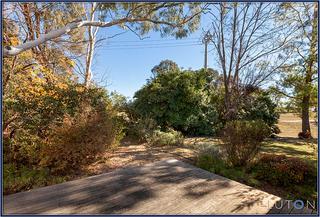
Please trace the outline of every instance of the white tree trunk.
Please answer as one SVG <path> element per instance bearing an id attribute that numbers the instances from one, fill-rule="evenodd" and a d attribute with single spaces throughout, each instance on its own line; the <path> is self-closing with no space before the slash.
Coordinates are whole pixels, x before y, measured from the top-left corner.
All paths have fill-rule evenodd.
<path id="1" fill-rule="evenodd" d="M 87 27 L 88 35 L 88 50 L 86 58 L 86 62 L 85 81 L 85 85 L 87 88 L 90 84 L 91 79 L 92 77 L 92 73 L 91 69 L 92 61 L 94 53 L 96 37 L 98 30 L 99 27 L 94 28 L 93 26 L 89 26 Z M 91 6 L 90 16 L 90 20 L 92 23 L 95 19 L 95 15 L 96 7 L 97 7 L 96 3 L 92 3 Z"/>

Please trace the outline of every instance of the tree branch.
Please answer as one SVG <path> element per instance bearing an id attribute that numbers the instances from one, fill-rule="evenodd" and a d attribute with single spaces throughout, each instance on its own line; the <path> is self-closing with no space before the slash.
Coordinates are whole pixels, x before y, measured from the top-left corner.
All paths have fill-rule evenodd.
<path id="1" fill-rule="evenodd" d="M 196 16 L 202 12 L 200 12 L 186 18 L 181 22 L 177 24 L 172 23 L 165 21 L 159 20 L 155 20 L 146 17 L 134 18 L 127 17 L 111 21 L 112 22 L 90 21 L 85 21 L 77 20 L 66 25 L 66 26 L 59 29 L 53 30 L 47 33 L 42 35 L 38 38 L 34 40 L 21 44 L 17 46 L 8 46 L 4 47 L 3 52 L 4 57 L 13 56 L 20 54 L 22 52 L 35 47 L 48 41 L 56 38 L 68 33 L 73 30 L 84 26 L 107 27 L 109 27 L 123 23 L 130 22 L 151 22 L 155 24 L 161 24 L 168 25 L 174 27 L 179 27 L 186 23 Z"/>

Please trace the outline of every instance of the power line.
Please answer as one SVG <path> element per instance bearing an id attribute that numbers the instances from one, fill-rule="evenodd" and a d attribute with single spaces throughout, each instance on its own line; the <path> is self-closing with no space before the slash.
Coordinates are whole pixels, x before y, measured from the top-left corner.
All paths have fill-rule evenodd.
<path id="1" fill-rule="evenodd" d="M 106 47 L 101 49 L 102 50 L 122 50 L 139 49 L 145 49 L 162 48 L 167 48 L 180 47 L 197 46 L 202 45 L 201 43 L 198 43 L 194 44 L 184 45 L 180 45 L 164 46 L 154 46 L 146 47 L 142 46 L 138 47 L 122 47 L 116 48 L 114 47 L 110 48 Z"/>
<path id="2" fill-rule="evenodd" d="M 112 44 L 105 46 L 108 47 L 113 48 L 113 47 L 117 48 L 124 47 L 136 47 L 153 46 L 159 46 L 176 45 L 191 45 L 196 43 L 196 44 L 200 43 L 196 41 L 189 41 L 191 42 L 177 43 L 160 43 L 144 44 L 136 44 L 124 45 L 118 44 L 120 45 L 112 45 Z"/>
<path id="3" fill-rule="evenodd" d="M 116 40 L 110 40 L 107 42 L 114 43 L 129 43 L 144 42 L 155 42 L 170 41 L 184 41 L 193 40 L 197 40 L 200 38 L 186 38 L 184 39 L 165 39 L 149 40 L 147 39 L 127 41 L 123 40 L 122 41 Z"/>

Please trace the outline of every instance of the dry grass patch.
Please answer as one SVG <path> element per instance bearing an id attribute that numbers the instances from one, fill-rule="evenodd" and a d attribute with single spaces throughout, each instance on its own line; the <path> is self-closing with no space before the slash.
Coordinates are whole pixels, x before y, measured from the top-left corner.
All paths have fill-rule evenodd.
<path id="1" fill-rule="evenodd" d="M 277 136 L 282 137 L 291 137 L 296 138 L 298 137 L 298 133 L 301 132 L 301 127 L 302 123 L 301 119 L 297 114 L 291 113 L 282 113 L 284 114 L 280 114 L 280 118 L 278 124 L 279 129 L 280 127 L 281 133 Z M 316 138 L 318 137 L 318 126 L 316 122 L 314 120 L 314 115 L 315 114 L 311 113 L 310 121 L 311 127 L 311 132 L 313 137 Z"/>

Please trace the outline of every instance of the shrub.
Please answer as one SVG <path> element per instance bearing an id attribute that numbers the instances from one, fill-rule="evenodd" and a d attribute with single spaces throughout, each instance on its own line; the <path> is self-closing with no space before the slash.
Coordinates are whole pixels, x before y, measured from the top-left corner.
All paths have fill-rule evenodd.
<path id="1" fill-rule="evenodd" d="M 77 169 L 81 166 L 86 164 L 93 160 L 96 155 L 108 149 L 115 147 L 123 136 L 121 122 L 109 112 L 103 109 L 99 110 L 94 110 L 90 107 L 82 107 L 82 112 L 74 116 L 75 117 L 66 116 L 61 126 L 54 125 L 52 128 L 52 133 L 48 138 L 48 142 L 41 148 L 40 157 L 41 159 L 40 166 L 45 167 L 49 167 L 53 173 L 63 174 L 68 171 Z"/>
<path id="2" fill-rule="evenodd" d="M 247 174 L 245 168 L 241 167 L 230 167 L 226 162 L 222 155 L 218 149 L 214 149 L 212 150 L 208 150 L 208 152 L 204 152 L 200 153 L 195 164 L 199 167 L 205 170 L 221 175 L 230 179 L 246 183 L 254 186 L 259 185 L 259 181 L 254 178 L 251 174 Z"/>
<path id="3" fill-rule="evenodd" d="M 201 135 L 212 135 L 216 133 L 215 127 L 221 122 L 219 119 L 219 114 L 216 106 L 217 102 L 212 99 L 211 95 L 217 94 L 217 88 L 213 87 L 212 83 L 215 81 L 213 77 L 217 72 L 213 70 L 200 70 L 196 71 L 188 70 L 183 71 L 179 70 L 170 71 L 170 67 L 169 70 L 164 73 L 157 73 L 155 77 L 151 79 L 139 90 L 135 93 L 134 98 L 133 107 L 135 111 L 140 117 L 147 118 L 152 118 L 163 129 L 169 127 L 179 131 L 186 135 L 198 136 Z"/>
<path id="4" fill-rule="evenodd" d="M 208 154 L 203 154 L 198 157 L 196 165 L 201 168 L 208 171 L 212 171 L 212 170 L 214 167 L 215 163 L 215 159 L 212 155 Z"/>
<path id="5" fill-rule="evenodd" d="M 258 120 L 256 121 L 235 121 L 227 122 L 224 131 L 224 136 L 222 137 L 223 143 L 223 149 L 225 152 L 228 161 L 231 165 L 236 166 L 242 166 L 247 164 L 258 152 L 261 146 L 262 142 L 269 134 L 269 129 L 267 125 L 262 121 Z"/>
<path id="6" fill-rule="evenodd" d="M 196 112 L 188 117 L 188 118 L 184 124 L 184 134 L 186 134 L 190 136 L 208 136 L 217 135 L 219 131 L 220 131 L 222 127 L 222 123 L 220 121 L 216 108 L 213 107 L 216 105 L 210 105 L 198 112 Z"/>
<path id="7" fill-rule="evenodd" d="M 23 97 L 13 101 L 6 101 L 6 107 L 7 111 L 16 113 L 17 118 L 6 127 L 6 137 L 4 143 L 4 149 L 5 155 L 4 162 L 14 164 L 19 168 L 23 165 L 32 168 L 47 167 L 53 171 L 50 172 L 65 172 L 71 169 L 76 169 L 92 160 L 97 153 L 116 145 L 123 136 L 123 127 L 124 123 L 123 118 L 118 111 L 113 105 L 105 89 L 97 87 L 86 88 L 82 85 L 71 82 L 63 85 L 57 85 L 49 84 L 42 86 L 44 94 L 37 95 L 29 98 Z"/>
<path id="8" fill-rule="evenodd" d="M 258 160 L 253 167 L 253 169 L 256 173 L 258 178 L 272 183 L 273 184 L 281 186 L 289 186 L 295 184 L 312 184 L 316 183 L 316 177 L 317 175 L 316 168 L 312 165 L 298 158 L 287 157 L 284 155 L 264 154 Z"/>
<path id="9" fill-rule="evenodd" d="M 22 130 L 15 130 L 15 135 L 16 139 L 9 139 L 3 143 L 4 151 L 4 163 L 14 163 L 18 165 L 33 165 L 38 163 L 39 161 L 39 155 L 38 155 L 40 148 L 44 141 L 36 135 L 32 135 L 30 131 Z"/>
<path id="10" fill-rule="evenodd" d="M 149 144 L 157 146 L 170 146 L 179 145 L 183 144 L 184 139 L 182 133 L 179 132 L 172 129 L 170 129 L 166 132 L 164 132 L 160 130 L 155 130 L 152 134 L 147 140 Z"/>

